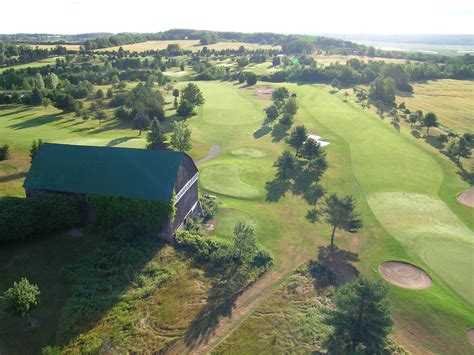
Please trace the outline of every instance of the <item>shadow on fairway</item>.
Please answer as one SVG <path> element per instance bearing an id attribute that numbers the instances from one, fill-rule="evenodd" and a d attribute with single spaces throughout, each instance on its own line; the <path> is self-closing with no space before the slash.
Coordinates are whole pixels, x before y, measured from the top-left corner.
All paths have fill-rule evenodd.
<path id="1" fill-rule="evenodd" d="M 287 133 L 290 127 L 290 125 L 287 125 L 279 123 L 273 127 L 271 134 L 273 143 L 274 142 L 278 142 L 280 141 L 288 135 L 288 133 Z"/>
<path id="2" fill-rule="evenodd" d="M 52 115 L 45 115 L 21 122 L 8 126 L 8 128 L 11 128 L 17 130 L 30 128 L 39 126 L 53 122 L 57 120 L 60 115 L 61 114 L 54 114 Z"/>
<path id="3" fill-rule="evenodd" d="M 109 143 L 108 141 L 107 146 L 111 147 L 123 143 L 127 142 L 127 141 L 139 138 L 139 136 L 125 136 L 120 138 L 112 139 Z"/>
<path id="4" fill-rule="evenodd" d="M 359 259 L 358 254 L 350 251 L 339 249 L 335 246 L 334 247 L 328 246 L 321 246 L 318 250 L 318 260 L 322 261 L 329 265 L 335 272 L 337 276 L 336 279 L 336 285 L 341 285 L 348 282 L 352 281 L 359 273 L 355 267 L 350 262 L 357 262 Z"/>
<path id="5" fill-rule="evenodd" d="M 262 137 L 266 135 L 272 131 L 272 129 L 268 126 L 264 125 L 261 127 L 253 133 L 254 138 L 257 139 Z"/>
<path id="6" fill-rule="evenodd" d="M 206 343 L 214 331 L 218 324 L 221 317 L 230 317 L 233 309 L 235 305 L 235 301 L 242 292 L 247 282 L 247 278 L 244 272 L 235 269 L 228 271 L 221 275 L 219 279 L 215 281 L 208 295 L 206 304 L 203 308 L 197 315 L 190 325 L 189 329 L 185 336 L 185 342 L 190 351 L 195 346 L 202 343 Z"/>

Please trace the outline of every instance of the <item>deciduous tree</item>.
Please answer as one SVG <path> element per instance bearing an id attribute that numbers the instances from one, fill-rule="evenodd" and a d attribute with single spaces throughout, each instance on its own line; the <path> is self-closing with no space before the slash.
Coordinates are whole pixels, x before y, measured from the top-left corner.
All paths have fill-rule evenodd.
<path id="1" fill-rule="evenodd" d="M 133 121 L 133 128 L 139 130 L 139 135 L 141 135 L 142 131 L 142 130 L 146 130 L 149 126 L 150 124 L 150 120 L 148 116 L 143 110 L 144 109 L 139 109 L 137 112 L 135 117 Z"/>
<path id="2" fill-rule="evenodd" d="M 39 301 L 40 292 L 38 286 L 29 282 L 27 278 L 25 276 L 17 282 L 14 282 L 13 286 L 4 292 L 3 296 L 5 305 L 5 310 L 9 313 L 13 315 L 21 317 L 25 316 L 25 315 L 29 317 L 31 310 L 36 307 Z"/>
<path id="3" fill-rule="evenodd" d="M 177 121 L 173 122 L 171 140 L 171 145 L 175 150 L 184 152 L 189 150 L 192 148 L 191 141 L 191 129 L 187 126 L 185 122 L 180 122 Z"/>
<path id="4" fill-rule="evenodd" d="M 350 232 L 358 230 L 362 225 L 362 221 L 360 220 L 358 215 L 355 211 L 355 202 L 352 196 L 349 195 L 341 198 L 338 197 L 337 194 L 333 193 L 325 199 L 325 205 L 322 209 L 322 214 L 325 218 L 326 222 L 330 224 L 333 227 L 331 235 L 331 247 L 334 247 L 334 240 L 335 232 L 337 228 Z"/>

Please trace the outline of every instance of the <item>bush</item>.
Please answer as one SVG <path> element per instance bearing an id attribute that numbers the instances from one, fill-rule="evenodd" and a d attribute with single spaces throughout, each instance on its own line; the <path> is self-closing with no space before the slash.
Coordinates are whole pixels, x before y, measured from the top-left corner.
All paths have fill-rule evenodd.
<path id="1" fill-rule="evenodd" d="M 81 209 L 78 200 L 70 196 L 59 194 L 43 193 L 28 198 L 6 197 L 0 199 L 0 243 L 13 240 L 20 240 L 37 235 L 49 233 L 77 225 L 81 222 Z"/>
<path id="2" fill-rule="evenodd" d="M 218 208 L 218 203 L 215 198 L 208 197 L 210 196 L 208 195 L 203 195 L 200 200 L 200 202 L 202 210 L 202 218 L 204 222 L 205 222 L 213 218 Z"/>
<path id="3" fill-rule="evenodd" d="M 118 197 L 94 195 L 88 195 L 87 198 L 97 218 L 97 224 L 101 227 L 109 229 L 124 223 L 133 223 L 140 224 L 149 229 L 160 229 L 165 218 L 172 219 L 175 212 L 173 200 L 165 202 L 163 201 L 155 201 Z"/>
<path id="4" fill-rule="evenodd" d="M 308 265 L 308 270 L 310 274 L 315 280 L 318 287 L 324 288 L 330 286 L 334 284 L 336 280 L 336 274 L 332 268 L 324 262 L 311 260 Z"/>
<path id="5" fill-rule="evenodd" d="M 180 248 L 191 252 L 196 259 L 201 262 L 218 261 L 222 261 L 223 255 L 229 255 L 229 253 L 223 253 L 224 250 L 228 250 L 230 248 L 228 244 L 223 242 L 218 242 L 218 241 L 203 237 L 202 236 L 185 231 L 176 233 L 175 242 L 179 249 Z M 217 254 L 222 257 L 216 259 Z"/>
<path id="6" fill-rule="evenodd" d="M 9 148 L 10 147 L 6 144 L 1 147 L 0 148 L 0 161 L 6 160 L 10 158 Z"/>

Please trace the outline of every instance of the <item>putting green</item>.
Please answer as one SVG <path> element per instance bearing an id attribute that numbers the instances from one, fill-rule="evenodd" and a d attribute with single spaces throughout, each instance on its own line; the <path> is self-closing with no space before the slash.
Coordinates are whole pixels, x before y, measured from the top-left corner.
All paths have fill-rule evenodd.
<path id="1" fill-rule="evenodd" d="M 215 224 L 214 235 L 220 238 L 225 239 L 231 239 L 233 235 L 233 231 L 235 226 L 237 222 L 242 221 L 256 227 L 256 223 L 254 219 L 247 213 L 241 210 L 236 209 L 232 208 L 220 208 L 216 214 L 213 220 Z"/>
<path id="2" fill-rule="evenodd" d="M 369 203 L 377 218 L 386 227 L 390 233 L 404 245 L 409 254 L 420 258 L 447 284 L 462 297 L 474 305 L 474 291 L 472 287 L 474 280 L 474 235 L 442 201 L 434 197 L 421 194 L 393 192 L 372 193 L 369 197 Z"/>
<path id="3" fill-rule="evenodd" d="M 205 189 L 220 194 L 238 198 L 247 199 L 258 197 L 260 194 L 257 188 L 246 183 L 241 180 L 239 168 L 237 166 L 228 164 L 212 165 L 204 168 L 200 174 L 200 178 L 201 186 Z"/>
<path id="4" fill-rule="evenodd" d="M 253 158 L 257 158 L 264 157 L 266 154 L 262 151 L 255 148 L 241 148 L 230 151 L 232 154 L 238 156 L 245 156 Z"/>

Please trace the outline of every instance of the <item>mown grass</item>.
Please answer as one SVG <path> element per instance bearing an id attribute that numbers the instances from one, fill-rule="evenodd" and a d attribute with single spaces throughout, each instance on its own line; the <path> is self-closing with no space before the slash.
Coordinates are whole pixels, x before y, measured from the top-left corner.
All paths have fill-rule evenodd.
<path id="1" fill-rule="evenodd" d="M 391 297 L 397 322 L 394 336 L 409 349 L 440 352 L 468 352 L 470 348 L 464 330 L 474 323 L 469 305 L 454 292 L 455 287 L 448 282 L 450 277 L 435 266 L 440 252 L 447 256 L 451 250 L 444 250 L 442 242 L 449 239 L 442 235 L 433 243 L 440 246 L 434 254 L 430 254 L 427 245 L 416 247 L 402 241 L 407 239 L 404 231 L 418 225 L 411 217 L 418 208 L 409 197 L 402 206 L 396 203 L 398 194 L 417 194 L 443 207 L 429 213 L 434 223 L 442 223 L 446 210 L 455 215 L 452 224 L 461 228 L 472 228 L 472 211 L 456 202 L 456 194 L 468 187 L 456 175 L 454 165 L 433 148 L 414 138 L 404 128 L 400 133 L 373 113 L 363 110 L 352 102 L 344 103 L 342 94 L 331 94 L 328 86 L 285 84 L 291 91 L 296 93 L 300 107 L 295 124 L 305 124 L 311 134 L 317 134 L 332 143 L 325 148 L 330 166 L 322 182 L 331 192 L 354 195 L 364 223 L 363 230 L 355 235 L 338 232 L 335 240 L 339 246 L 359 253 L 358 268 L 368 277 L 379 278 L 376 271 L 380 262 L 390 259 L 400 259 L 413 262 L 428 270 L 434 281 L 432 288 L 416 292 L 391 286 Z M 202 175 L 200 185 L 202 191 L 217 195 L 221 204 L 221 210 L 214 219 L 215 229 L 208 234 L 227 239 L 236 219 L 252 220 L 256 227 L 259 242 L 274 254 L 275 260 L 274 268 L 282 277 L 304 261 L 316 255 L 318 246 L 326 245 L 330 227 L 324 224 L 311 224 L 304 218 L 309 206 L 299 197 L 288 193 L 277 202 L 270 203 L 266 200 L 265 183 L 273 179 L 275 171 L 272 166 L 275 159 L 287 146 L 284 141 L 284 132 L 272 132 L 261 126 L 264 118 L 263 108 L 270 102 L 254 99 L 253 92 L 233 83 L 211 82 L 198 82 L 207 103 L 197 110 L 197 115 L 187 120 L 193 130 L 193 148 L 190 153 L 195 159 L 205 156 L 214 143 L 221 147 L 217 157 L 199 165 Z M 136 133 L 128 128 L 115 126 L 113 121 L 104 122 L 101 130 L 97 122 L 88 122 L 59 115 L 55 119 L 41 118 L 42 108 L 33 109 L 20 106 L 0 111 L 0 134 L 16 150 L 25 152 L 33 139 L 42 138 L 49 141 L 105 145 L 111 142 L 129 146 L 144 146 L 143 137 L 135 139 Z M 250 346 L 258 334 L 266 334 L 266 327 L 248 330 L 246 320 L 240 327 L 247 336 L 234 340 L 238 347 Z M 215 170 L 217 166 L 230 166 L 238 170 L 238 176 L 219 172 L 206 179 L 206 169 Z M 243 198 L 241 182 L 260 193 L 250 198 Z M 380 196 L 398 211 L 395 215 L 391 209 L 383 209 L 384 204 L 372 203 Z M 454 283 L 471 282 L 466 273 Z M 395 229 L 390 222 L 393 214 L 400 226 Z M 430 229 L 429 224 L 421 234 L 429 238 Z M 221 190 L 222 186 L 235 189 L 230 193 Z M 47 118 L 58 112 L 48 109 Z M 12 124 L 25 125 L 16 130 Z M 76 132 L 77 126 L 86 130 Z M 232 186 L 223 183 L 227 178 Z M 425 259 L 425 253 L 433 256 Z M 457 292 L 466 292 L 458 288 Z"/>
<path id="2" fill-rule="evenodd" d="M 448 128 L 461 133 L 474 131 L 474 81 L 464 80 L 443 79 L 441 80 L 430 81 L 417 83 L 413 85 L 414 90 L 413 94 L 397 96 L 397 103 L 405 102 L 408 108 L 413 111 L 420 109 L 425 113 L 431 111 L 437 114 L 440 122 Z"/>
<path id="3" fill-rule="evenodd" d="M 54 66 L 56 62 L 56 59 L 60 58 L 64 58 L 62 57 L 47 57 L 49 58 L 42 59 L 34 62 L 16 65 L 15 66 L 3 67 L 0 68 L 0 74 L 5 71 L 9 69 L 14 69 L 16 70 L 30 68 L 37 68 L 47 66 L 47 65 Z"/>

